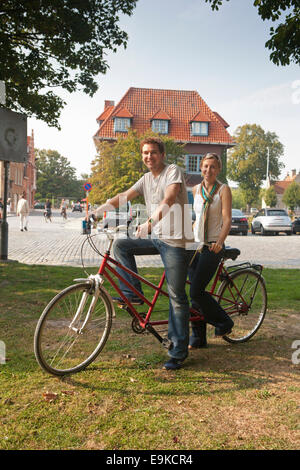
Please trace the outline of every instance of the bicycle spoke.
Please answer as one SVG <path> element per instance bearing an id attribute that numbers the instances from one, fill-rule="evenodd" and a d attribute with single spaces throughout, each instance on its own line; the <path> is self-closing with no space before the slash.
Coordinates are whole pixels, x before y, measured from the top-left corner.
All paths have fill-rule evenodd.
<path id="1" fill-rule="evenodd" d="M 71 372 L 76 371 L 81 369 L 95 358 L 103 347 L 110 332 L 112 312 L 110 302 L 101 292 L 97 301 L 90 312 L 88 320 L 83 329 L 82 328 L 86 320 L 92 302 L 94 298 L 94 294 L 88 292 L 88 288 L 86 284 L 80 284 L 66 289 L 53 300 L 46 308 L 38 325 L 35 337 L 35 350 L 37 358 L 41 366 L 51 373 L 62 375 L 64 371 Z M 85 302 L 81 302 L 83 295 L 87 297 Z M 74 323 L 75 314 L 76 318 Z"/>
<path id="2" fill-rule="evenodd" d="M 220 288 L 220 297 L 219 302 L 223 309 L 230 315 L 234 322 L 234 327 L 231 334 L 224 338 L 230 342 L 242 342 L 247 340 L 254 335 L 262 323 L 266 310 L 266 292 L 264 284 L 260 275 L 256 272 L 250 269 L 244 269 L 232 275 L 232 281 L 224 283 Z"/>

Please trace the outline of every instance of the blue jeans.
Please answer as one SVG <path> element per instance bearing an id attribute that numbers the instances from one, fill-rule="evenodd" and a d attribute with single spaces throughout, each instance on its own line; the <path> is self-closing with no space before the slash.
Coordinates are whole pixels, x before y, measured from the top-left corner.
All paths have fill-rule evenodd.
<path id="1" fill-rule="evenodd" d="M 168 338 L 173 342 L 173 348 L 167 353 L 173 358 L 184 360 L 188 354 L 189 330 L 189 303 L 185 288 L 186 281 L 189 262 L 192 256 L 192 252 L 183 248 L 171 246 L 159 239 L 133 239 L 129 238 L 123 239 L 115 239 L 113 247 L 114 255 L 116 260 L 128 268 L 137 273 L 137 268 L 135 260 L 135 255 L 139 255 L 160 254 L 164 265 L 167 284 L 170 302 L 169 309 Z M 119 268 L 118 272 L 140 292 L 142 292 L 141 283 L 123 270 Z M 130 297 L 134 294 L 124 283 L 120 282 L 120 288 L 125 295 Z"/>

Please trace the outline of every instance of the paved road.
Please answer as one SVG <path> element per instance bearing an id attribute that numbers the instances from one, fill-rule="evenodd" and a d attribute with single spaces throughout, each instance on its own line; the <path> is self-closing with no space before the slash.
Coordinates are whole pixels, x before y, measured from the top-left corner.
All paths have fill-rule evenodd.
<path id="1" fill-rule="evenodd" d="M 8 216 L 9 234 L 8 259 L 28 264 L 62 265 L 73 266 L 81 266 L 81 252 L 85 266 L 98 266 L 102 258 L 90 248 L 87 242 L 83 243 L 87 238 L 81 234 L 81 221 L 84 215 L 80 213 L 69 213 L 67 221 L 63 221 L 58 211 L 54 211 L 53 223 L 46 223 L 43 219 L 43 210 L 35 210 L 30 214 L 28 232 L 21 232 L 19 228 L 19 221 L 15 215 Z M 300 235 L 287 236 L 283 234 L 278 236 L 263 236 L 250 234 L 246 237 L 242 236 L 228 236 L 226 245 L 240 249 L 241 254 L 237 261 L 241 262 L 248 261 L 262 264 L 266 267 L 281 268 L 300 268 Z M 138 256 L 137 261 L 138 266 L 161 266 L 162 264 L 159 256 Z M 93 239 L 98 249 L 103 253 L 107 244 L 106 237 L 93 230 L 91 234 L 96 234 Z"/>

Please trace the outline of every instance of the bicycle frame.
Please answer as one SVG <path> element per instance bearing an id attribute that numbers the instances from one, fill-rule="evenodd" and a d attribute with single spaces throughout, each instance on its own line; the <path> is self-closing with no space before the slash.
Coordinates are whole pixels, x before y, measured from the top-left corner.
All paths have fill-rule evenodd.
<path id="1" fill-rule="evenodd" d="M 113 233 L 105 232 L 110 241 L 109 245 L 104 255 L 95 249 L 103 259 L 96 276 L 90 276 L 90 278 L 97 278 L 95 291 L 99 292 L 99 287 L 106 279 L 118 295 L 125 303 L 119 306 L 127 311 L 136 323 L 131 323 L 135 332 L 141 332 L 146 329 L 153 334 L 164 346 L 169 348 L 171 343 L 170 340 L 161 337 L 154 327 L 168 324 L 168 320 L 151 320 L 151 316 L 155 307 L 159 294 L 168 298 L 169 294 L 163 288 L 165 280 L 165 273 L 164 271 L 157 286 L 139 274 L 124 266 L 110 256 L 110 252 L 114 238 Z M 220 262 L 215 275 L 209 292 L 218 302 L 221 298 L 229 305 L 225 309 L 229 315 L 236 314 L 247 314 L 251 307 L 252 301 L 256 291 L 258 280 L 249 306 L 242 296 L 243 286 L 239 289 L 230 275 L 247 267 L 259 271 L 261 277 L 262 266 L 248 263 L 235 264 L 227 268 L 224 265 L 227 258 L 223 257 Z M 134 295 L 142 300 L 148 306 L 148 311 L 142 313 L 137 311 L 135 307 L 123 293 L 118 285 L 112 277 L 112 275 L 127 286 Z M 140 292 L 117 271 L 117 267 L 126 272 L 143 284 L 153 289 L 154 293 L 152 300 L 148 299 Z M 230 286 L 229 290 L 231 297 L 230 299 L 218 295 L 217 286 L 218 281 L 230 281 Z M 204 317 L 202 313 L 190 307 L 190 322 L 205 321 Z M 85 324 L 90 316 L 88 312 Z M 76 281 L 83 281 L 83 279 L 79 279 Z M 188 279 L 187 284 L 191 283 Z"/>
<path id="2" fill-rule="evenodd" d="M 168 320 L 156 320 L 150 321 L 152 313 L 155 307 L 159 294 L 169 298 L 169 294 L 163 288 L 165 280 L 165 271 L 162 275 L 158 285 L 153 284 L 142 276 L 125 267 L 112 258 L 110 256 L 110 251 L 108 250 L 103 257 L 103 259 L 98 272 L 102 279 L 105 278 L 112 286 L 125 303 L 124 307 L 132 317 L 138 321 L 140 326 L 144 329 L 148 329 L 152 333 L 162 342 L 164 341 L 152 327 L 168 324 Z M 121 281 L 138 297 L 149 307 L 145 317 L 141 316 L 129 299 L 125 296 L 111 275 L 115 276 Z M 154 294 L 152 300 L 148 300 L 145 296 L 135 289 L 115 268 L 120 268 L 144 284 L 150 287 L 154 290 Z M 219 297 L 215 292 L 218 281 L 220 280 L 222 275 L 227 278 L 229 275 L 224 265 L 224 260 L 221 260 L 209 293 L 218 298 Z M 204 317 L 197 311 L 190 306 L 190 321 L 204 321 Z M 190 284 L 189 280 L 186 284 Z M 110 265 L 111 263 L 114 267 Z"/>

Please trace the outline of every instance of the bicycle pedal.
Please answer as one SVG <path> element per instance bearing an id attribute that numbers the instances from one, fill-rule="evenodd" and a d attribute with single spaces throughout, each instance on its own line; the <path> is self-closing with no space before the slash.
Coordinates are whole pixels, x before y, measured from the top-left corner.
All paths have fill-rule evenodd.
<path id="1" fill-rule="evenodd" d="M 162 343 L 163 347 L 164 347 L 169 350 L 171 350 L 173 347 L 173 343 L 170 339 L 166 338 L 163 338 Z"/>
<path id="2" fill-rule="evenodd" d="M 128 311 L 130 310 L 128 306 L 126 304 L 118 303 L 117 302 L 117 306 L 121 309 Z"/>

